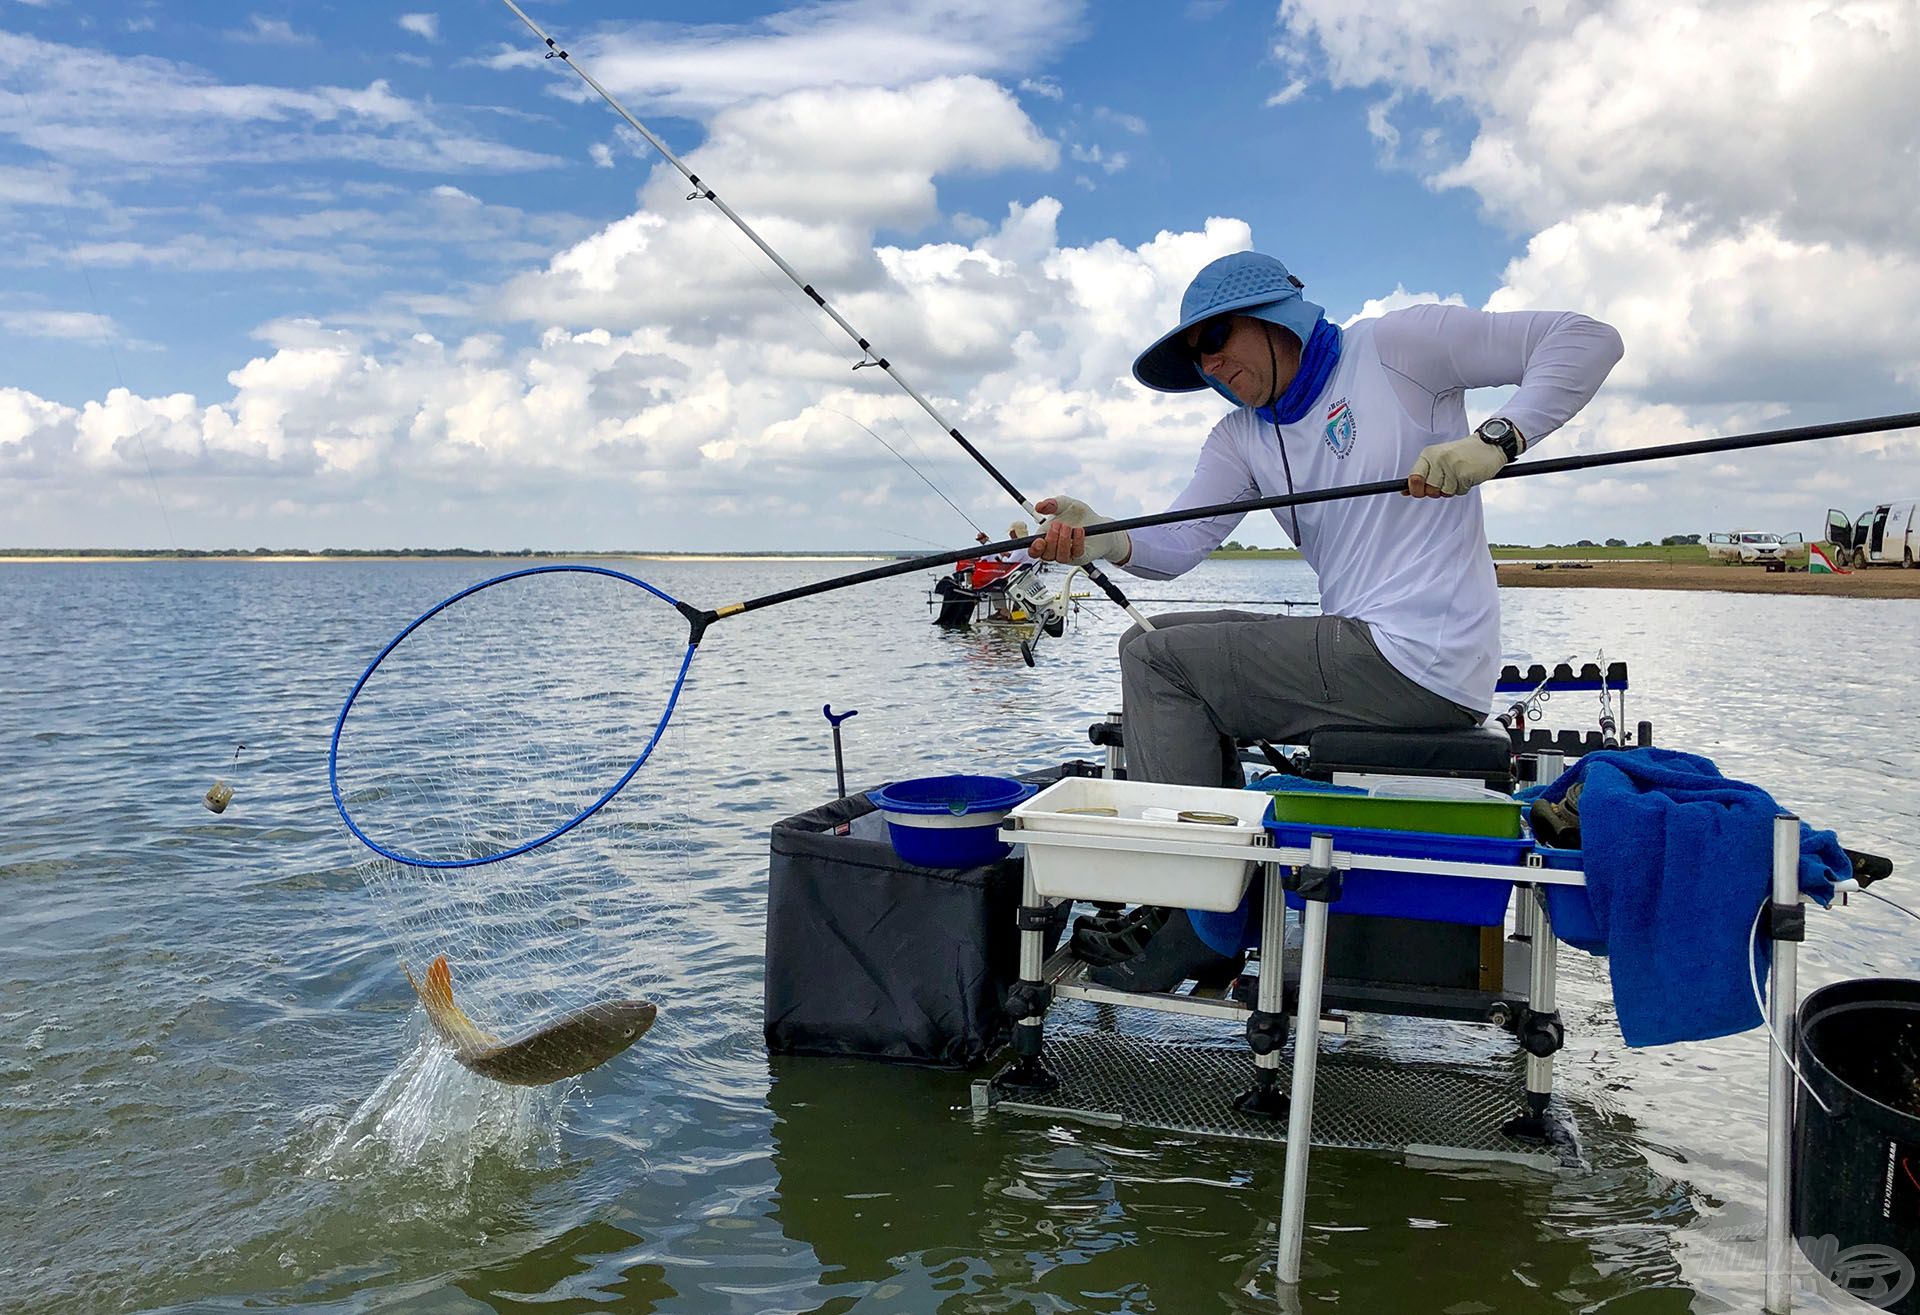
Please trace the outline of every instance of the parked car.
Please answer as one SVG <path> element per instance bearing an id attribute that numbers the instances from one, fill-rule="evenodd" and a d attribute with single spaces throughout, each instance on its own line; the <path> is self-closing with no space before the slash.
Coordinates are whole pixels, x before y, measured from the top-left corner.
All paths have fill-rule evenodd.
<path id="1" fill-rule="evenodd" d="M 1920 556 L 1920 517 L 1916 517 L 1916 502 L 1907 501 L 1882 504 L 1851 519 L 1839 511 L 1830 509 L 1827 514 L 1827 538 L 1836 546 L 1837 565 L 1897 564 L 1910 570 Z"/>
<path id="2" fill-rule="evenodd" d="M 1767 532 L 1747 531 L 1714 532 L 1706 536 L 1708 560 L 1748 564 L 1785 563 L 1790 549 L 1804 541 L 1798 533 L 1783 536 Z"/>

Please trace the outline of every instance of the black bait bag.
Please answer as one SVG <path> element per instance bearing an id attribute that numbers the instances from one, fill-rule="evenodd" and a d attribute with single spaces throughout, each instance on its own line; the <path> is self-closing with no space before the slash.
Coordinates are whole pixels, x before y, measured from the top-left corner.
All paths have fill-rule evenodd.
<path id="1" fill-rule="evenodd" d="M 967 870 L 915 867 L 896 856 L 882 818 L 863 793 L 785 819 L 771 830 L 763 1035 L 769 1050 L 778 1053 L 871 1058 L 957 1069 L 973 1068 L 993 1057 L 1010 1039 L 1003 998 L 1018 976 L 1018 913 L 1024 869 L 1019 855 Z M 1063 903 L 1045 936 L 1047 953 L 1056 945 L 1070 906 Z"/>

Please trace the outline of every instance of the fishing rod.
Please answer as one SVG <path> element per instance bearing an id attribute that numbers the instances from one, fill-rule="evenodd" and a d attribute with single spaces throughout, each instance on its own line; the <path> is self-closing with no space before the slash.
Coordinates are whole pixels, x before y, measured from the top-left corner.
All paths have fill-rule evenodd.
<path id="1" fill-rule="evenodd" d="M 1920 428 L 1920 411 L 1620 451 L 1508 464 L 1493 479 L 1518 478 L 1898 430 Z M 836 590 L 956 562 L 962 558 L 1024 549 L 1037 540 L 1034 535 L 900 562 L 762 596 L 703 613 L 683 604 L 682 611 L 694 625 L 694 643 L 714 620 Z M 1109 521 L 1084 527 L 1089 535 L 1120 532 L 1215 517 L 1405 492 L 1405 479 L 1380 481 L 1228 502 Z"/>
<path id="2" fill-rule="evenodd" d="M 1031 517 L 1042 520 L 1033 503 L 951 423 L 933 403 L 904 378 L 887 357 L 877 353 L 868 340 L 730 206 L 659 138 L 570 57 L 568 53 L 513 0 L 502 1 L 545 45 L 547 59 L 557 58 L 571 69 L 695 188 L 687 200 L 704 199 L 712 204 L 858 345 L 864 356 L 853 368 L 877 366 L 892 379 Z M 1086 565 L 1086 574 L 1114 603 L 1124 609 L 1135 623 L 1147 630 L 1154 629 L 1149 619 L 1135 608 L 1118 586 L 1093 564 Z"/>
<path id="3" fill-rule="evenodd" d="M 598 566 L 559 564 L 527 568 L 475 584 L 436 605 L 403 629 L 368 665 L 339 714 L 329 752 L 329 782 L 338 812 L 354 835 L 383 857 L 420 868 L 453 869 L 492 863 L 534 850 L 572 831 L 613 799 L 647 763 L 666 732 L 707 629 L 721 619 L 986 554 L 1024 550 L 1037 541 L 1030 536 L 901 561 L 707 610 L 633 576 Z M 1500 473 L 1513 478 L 1920 426 L 1920 412 L 1620 452 L 1519 463 Z M 1405 492 L 1402 481 L 1383 481 L 1164 512 L 1088 526 L 1093 533 L 1113 532 L 1298 505 Z M 617 631 L 620 663 L 605 670 L 589 657 L 615 644 L 581 643 L 592 623 Z M 608 727 L 644 725 L 659 716 L 635 759 L 608 737 Z M 502 642 L 519 644 L 512 662 L 472 663 L 471 654 L 493 652 Z M 614 589 L 616 596 L 587 595 L 590 588 Z"/>

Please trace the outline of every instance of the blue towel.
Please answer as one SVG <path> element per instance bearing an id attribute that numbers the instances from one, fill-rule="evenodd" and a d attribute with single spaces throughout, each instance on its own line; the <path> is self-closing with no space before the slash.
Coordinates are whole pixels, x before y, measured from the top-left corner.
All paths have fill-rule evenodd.
<path id="1" fill-rule="evenodd" d="M 1763 937 L 1749 950 L 1754 916 L 1771 887 L 1773 820 L 1782 810 L 1762 788 L 1725 778 L 1706 758 L 1658 748 L 1587 754 L 1541 793 L 1557 802 L 1575 782 L 1585 781 L 1578 803 L 1585 875 L 1597 926 L 1608 946 L 1616 1011 L 1624 1041 L 1634 1047 L 1707 1039 L 1744 1031 L 1762 1022 L 1749 977 L 1749 954 L 1764 974 L 1772 943 Z M 1851 864 L 1831 831 L 1813 831 L 1802 823 L 1799 889 L 1822 905 L 1831 902 L 1835 881 L 1851 877 Z"/>

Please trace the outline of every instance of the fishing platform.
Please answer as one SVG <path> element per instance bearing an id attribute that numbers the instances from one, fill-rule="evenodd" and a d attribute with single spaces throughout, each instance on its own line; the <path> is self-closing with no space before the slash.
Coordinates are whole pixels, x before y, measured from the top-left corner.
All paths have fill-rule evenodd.
<path id="1" fill-rule="evenodd" d="M 1630 680 L 1623 662 L 1503 670 L 1499 722 L 1463 731 L 1320 730 L 1301 746 L 1244 745 L 1241 759 L 1268 771 L 1243 791 L 1128 781 L 1124 724 L 1116 713 L 1088 730 L 1105 762 L 1076 761 L 1032 778 L 1032 795 L 1003 813 L 992 836 L 1015 848 L 982 915 L 1004 940 L 1009 921 L 1017 933 L 1017 969 L 990 996 L 1011 1023 L 1012 1058 L 970 1086 L 975 1117 L 1030 1116 L 1285 1146 L 1276 1271 L 1283 1287 L 1299 1285 L 1312 1152 L 1333 1148 L 1395 1154 L 1412 1163 L 1483 1162 L 1563 1175 L 1585 1168 L 1574 1112 L 1555 1090 L 1556 1061 L 1567 1039 L 1557 997 L 1563 943 L 1601 953 L 1580 852 L 1533 834 L 1515 792 L 1554 781 L 1585 753 L 1651 745 L 1650 722 L 1623 733 Z M 1243 907 L 1252 887 L 1259 932 L 1244 969 L 1230 985 L 1147 993 L 1099 986 L 1063 931 L 1081 903 L 1158 905 L 1219 913 Z M 1790 1310 L 1794 1235 L 1824 1232 L 1789 1186 L 1797 1103 L 1787 1053 L 1774 1045 L 1767 1077 L 1766 1311 Z M 1755 933 L 1772 941 L 1766 1019 L 1774 1037 L 1795 1044 L 1797 942 L 1804 937 L 1800 820 L 1782 812 L 1771 824 L 1772 884 Z M 778 950 L 775 923 L 783 915 L 779 828 L 769 918 L 768 1041 L 777 1049 L 806 1049 L 807 1008 L 791 986 L 800 960 L 811 975 L 827 972 L 836 949 L 822 942 Z M 1493 800 L 1519 822 L 1505 836 L 1365 826 L 1369 808 L 1424 817 L 1471 812 Z M 1600 709 L 1597 729 L 1548 731 L 1536 725 L 1553 696 L 1592 695 Z M 993 1057 L 1005 1032 L 961 1055 L 879 1042 L 884 1056 L 966 1064 Z M 808 827 L 848 825 L 866 806 L 842 798 L 838 812 L 817 811 Z M 900 950 L 908 960 L 938 953 L 926 942 Z M 969 926 L 933 912 L 961 938 Z"/>

